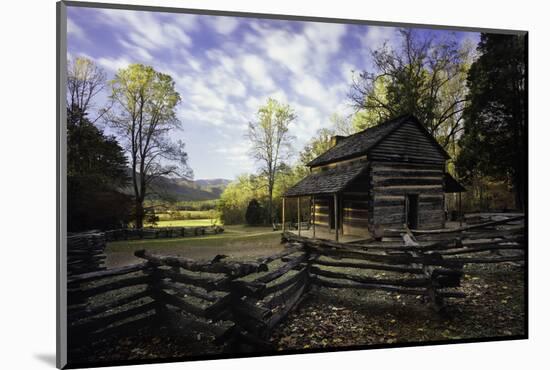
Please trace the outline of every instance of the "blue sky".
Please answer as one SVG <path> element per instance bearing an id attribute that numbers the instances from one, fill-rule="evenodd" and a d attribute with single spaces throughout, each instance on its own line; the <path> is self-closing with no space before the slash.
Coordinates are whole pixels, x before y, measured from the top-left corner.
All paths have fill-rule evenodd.
<path id="1" fill-rule="evenodd" d="M 182 100 L 177 112 L 184 130 L 172 133 L 174 140 L 182 139 L 186 144 L 190 164 L 197 179 L 212 178 L 232 179 L 242 173 L 255 171 L 257 164 L 248 156 L 249 144 L 245 137 L 248 122 L 254 120 L 257 109 L 269 96 L 292 106 L 298 116 L 290 128 L 295 138 L 293 149 L 297 153 L 319 128 L 331 126 L 330 116 L 335 113 L 345 116 L 353 112 L 347 97 L 353 72 L 369 68 L 369 50 L 380 46 L 386 41 L 391 45 L 398 42 L 397 28 L 389 27 L 257 19 L 233 17 L 147 12 L 141 11 L 68 7 L 68 57 L 86 56 L 106 70 L 109 79 L 120 69 L 131 63 L 144 63 L 172 76 Z M 467 39 L 476 44 L 479 38 L 477 33 L 453 33 L 461 42 Z M 108 95 L 106 91 L 98 98 L 97 105 L 101 105 Z M 447 31 L 420 30 L 426 33 L 451 33 Z"/>

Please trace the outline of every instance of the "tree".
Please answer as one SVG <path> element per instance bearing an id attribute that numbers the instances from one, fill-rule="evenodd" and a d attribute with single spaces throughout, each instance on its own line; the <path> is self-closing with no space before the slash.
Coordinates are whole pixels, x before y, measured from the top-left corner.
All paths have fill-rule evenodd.
<path id="1" fill-rule="evenodd" d="M 245 174 L 240 176 L 226 187 L 220 197 L 218 204 L 218 210 L 220 214 L 220 218 L 223 223 L 227 225 L 234 224 L 241 224 L 246 222 L 246 211 L 249 203 L 253 198 L 265 204 L 267 199 L 267 188 L 265 178 L 258 176 Z"/>
<path id="2" fill-rule="evenodd" d="M 83 114 L 89 115 L 92 107 L 94 97 L 105 88 L 105 81 L 106 79 L 105 72 L 91 60 L 83 57 L 78 57 L 68 62 L 67 71 L 67 106 L 72 112 L 72 107 L 78 107 L 78 111 Z M 78 120 L 76 122 L 80 123 L 82 116 L 77 116 Z M 91 121 L 93 123 L 101 116 L 102 112 L 98 117 Z M 100 111 L 103 112 L 107 111 L 107 108 Z"/>
<path id="3" fill-rule="evenodd" d="M 155 71 L 152 67 L 139 64 L 132 64 L 124 69 L 120 69 L 110 84 L 112 89 L 111 100 L 116 111 L 108 115 L 108 122 L 118 133 L 123 142 L 130 161 L 132 182 L 135 199 L 135 216 L 137 228 L 142 228 L 145 211 L 143 204 L 152 181 L 161 176 L 177 176 L 190 178 L 193 174 L 187 164 L 187 154 L 184 150 L 184 145 L 182 141 L 174 142 L 170 141 L 167 134 L 182 126 L 176 116 L 176 107 L 181 100 L 179 93 L 175 89 L 175 83 L 169 75 Z"/>
<path id="4" fill-rule="evenodd" d="M 264 223 L 264 210 L 260 203 L 259 203 L 257 199 L 253 198 L 249 203 L 246 212 L 245 217 L 247 225 L 259 225 Z"/>
<path id="5" fill-rule="evenodd" d="M 127 160 L 122 149 L 114 137 L 106 136 L 88 120 L 86 114 L 82 114 L 78 106 L 74 106 L 68 110 L 68 117 L 74 119 L 68 121 L 67 128 L 67 196 L 68 206 L 67 225 L 69 231 L 79 231 L 93 229 L 106 229 L 119 228 L 128 223 L 130 216 L 131 197 L 121 192 L 128 180 L 127 171 Z"/>
<path id="6" fill-rule="evenodd" d="M 488 176 L 496 180 L 505 181 L 512 186 L 516 199 L 516 208 L 524 209 L 526 182 L 526 171 L 524 166 L 526 157 L 526 105 L 525 86 L 526 82 L 525 37 L 516 35 L 481 34 L 478 47 L 479 57 L 471 66 L 467 79 L 470 103 L 465 112 L 465 132 L 459 143 L 462 149 L 457 162 L 457 170 L 463 180 L 471 183 L 481 176 Z"/>
<path id="7" fill-rule="evenodd" d="M 264 106 L 260 107 L 257 114 L 257 121 L 249 123 L 248 136 L 252 145 L 251 154 L 261 165 L 261 171 L 267 180 L 268 198 L 268 211 L 269 223 L 273 222 L 273 190 L 277 174 L 278 167 L 281 161 L 285 159 L 289 154 L 292 137 L 289 132 L 289 125 L 296 119 L 296 115 L 289 105 L 282 104 L 271 98 L 269 98 Z"/>
<path id="8" fill-rule="evenodd" d="M 105 87 L 105 73 L 90 60 L 83 58 L 78 58 L 68 64 L 67 95 L 67 197 L 68 204 L 67 215 L 68 231 L 79 231 L 93 229 L 109 229 L 124 226 L 129 220 L 131 198 L 122 192 L 128 181 L 127 170 L 127 160 L 122 149 L 115 138 L 111 136 L 107 136 L 89 120 L 89 110 L 93 107 L 95 95 Z"/>
<path id="9" fill-rule="evenodd" d="M 457 135 L 463 128 L 463 114 L 466 104 L 466 88 L 465 84 L 470 56 L 469 45 L 460 46 L 454 38 L 446 39 L 435 39 L 431 37 L 422 37 L 412 29 L 400 29 L 401 45 L 395 50 L 384 44 L 380 49 L 371 51 L 372 61 L 374 67 L 372 71 L 363 71 L 354 79 L 349 96 L 353 104 L 360 113 L 359 119 L 353 120 L 357 130 L 373 126 L 383 121 L 405 114 L 414 114 L 436 138 L 445 149 L 456 139 Z"/>

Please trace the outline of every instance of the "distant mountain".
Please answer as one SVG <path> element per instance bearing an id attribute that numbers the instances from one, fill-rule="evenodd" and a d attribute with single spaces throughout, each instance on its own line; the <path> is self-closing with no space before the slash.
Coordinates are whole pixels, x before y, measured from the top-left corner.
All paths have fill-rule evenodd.
<path id="1" fill-rule="evenodd" d="M 231 181 L 226 179 L 199 179 L 194 181 L 180 178 L 173 178 L 161 177 L 152 182 L 152 189 L 158 196 L 167 200 L 178 201 L 196 201 L 218 199 L 225 188 Z"/>

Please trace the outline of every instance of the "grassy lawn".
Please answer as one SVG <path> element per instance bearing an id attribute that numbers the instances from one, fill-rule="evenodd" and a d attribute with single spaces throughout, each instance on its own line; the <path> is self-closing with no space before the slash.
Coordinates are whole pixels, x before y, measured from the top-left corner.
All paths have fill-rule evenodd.
<path id="1" fill-rule="evenodd" d="M 139 260 L 132 254 L 139 249 L 146 249 L 154 252 L 180 256 L 195 259 L 210 259 L 219 254 L 225 254 L 231 259 L 250 260 L 276 253 L 283 248 L 280 231 L 273 231 L 271 227 L 254 227 L 242 225 L 235 225 L 231 226 L 224 226 L 225 232 L 220 234 L 195 237 L 162 239 L 125 241 L 109 242 L 106 251 L 107 258 L 106 263 L 107 267 L 121 266 L 137 262 Z"/>

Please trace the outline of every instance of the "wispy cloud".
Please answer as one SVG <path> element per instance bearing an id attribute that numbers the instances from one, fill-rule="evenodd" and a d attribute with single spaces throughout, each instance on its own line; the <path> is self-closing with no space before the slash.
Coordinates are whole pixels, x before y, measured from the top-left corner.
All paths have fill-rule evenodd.
<path id="1" fill-rule="evenodd" d="M 196 177 L 222 177 L 231 178 L 240 173 L 253 170 L 255 165 L 248 152 L 249 144 L 245 137 L 248 123 L 256 118 L 257 110 L 270 96 L 289 105 L 296 111 L 297 119 L 290 127 L 295 138 L 294 148 L 299 151 L 319 128 L 331 126 L 330 115 L 336 113 L 346 116 L 351 113 L 347 98 L 353 70 L 358 71 L 369 67 L 369 48 L 379 48 L 384 42 L 395 44 L 397 37 L 396 28 L 321 23 L 183 14 L 158 13 L 124 10 L 105 10 L 69 7 L 69 54 L 74 55 L 87 55 L 107 70 L 110 79 L 118 69 L 127 67 L 131 63 L 145 63 L 173 77 L 182 100 L 177 112 L 184 129 L 173 133 L 174 139 L 184 139 Z"/>

